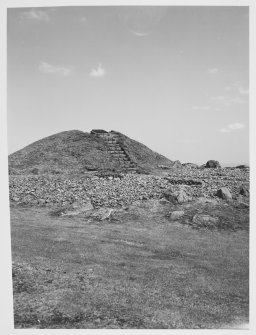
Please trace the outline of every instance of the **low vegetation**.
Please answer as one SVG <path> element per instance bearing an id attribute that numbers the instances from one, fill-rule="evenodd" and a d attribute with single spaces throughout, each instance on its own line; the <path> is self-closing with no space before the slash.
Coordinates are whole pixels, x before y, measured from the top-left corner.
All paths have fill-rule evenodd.
<path id="1" fill-rule="evenodd" d="M 15 328 L 184 328 L 228 328 L 237 327 L 248 322 L 248 207 L 242 212 L 236 211 L 233 205 L 223 202 L 223 208 L 211 204 L 181 204 L 171 205 L 167 202 L 151 201 L 140 201 L 125 209 L 117 211 L 106 220 L 91 219 L 82 214 L 75 216 L 64 216 L 52 215 L 48 208 L 13 204 L 11 208 L 13 265 L 14 308 Z M 220 226 L 213 229 L 193 227 L 185 223 L 193 221 L 193 216 L 201 212 L 212 216 L 221 215 L 222 225 L 226 222 L 224 231 Z M 178 220 L 171 221 L 168 213 L 182 209 L 186 214 Z"/>

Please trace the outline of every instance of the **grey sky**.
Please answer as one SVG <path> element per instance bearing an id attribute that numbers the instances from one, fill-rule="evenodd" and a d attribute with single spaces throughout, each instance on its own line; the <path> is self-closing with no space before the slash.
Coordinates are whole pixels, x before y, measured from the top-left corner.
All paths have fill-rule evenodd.
<path id="1" fill-rule="evenodd" d="M 119 131 L 173 160 L 202 163 L 210 159 L 216 159 L 224 163 L 248 163 L 249 155 L 248 135 L 249 121 L 248 101 L 249 85 L 248 7 L 88 7 L 24 8 L 8 9 L 8 131 L 9 151 L 13 152 L 38 139 L 61 131 L 75 129 L 86 131 L 96 128 Z"/>

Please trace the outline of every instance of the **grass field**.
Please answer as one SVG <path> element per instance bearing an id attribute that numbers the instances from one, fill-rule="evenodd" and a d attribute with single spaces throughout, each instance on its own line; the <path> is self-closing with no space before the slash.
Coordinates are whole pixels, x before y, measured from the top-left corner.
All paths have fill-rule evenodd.
<path id="1" fill-rule="evenodd" d="M 15 328 L 22 328 L 235 328 L 248 323 L 249 294 L 248 279 L 248 259 L 249 237 L 248 230 L 239 230 L 235 232 L 227 230 L 197 230 L 177 222 L 171 222 L 162 216 L 124 215 L 120 221 L 87 222 L 84 216 L 64 217 L 52 216 L 47 208 L 25 207 L 15 205 L 11 208 L 14 302 Z M 226 212 L 227 217 L 236 220 L 235 214 Z M 237 220 L 244 220 L 241 214 Z"/>

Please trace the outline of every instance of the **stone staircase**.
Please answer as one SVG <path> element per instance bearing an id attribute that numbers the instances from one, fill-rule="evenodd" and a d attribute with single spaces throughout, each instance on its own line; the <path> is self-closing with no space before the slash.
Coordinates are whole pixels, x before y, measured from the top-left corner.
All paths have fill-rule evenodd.
<path id="1" fill-rule="evenodd" d="M 111 156 L 119 165 L 121 169 L 129 170 L 134 171 L 136 170 L 136 163 L 134 163 L 125 150 L 121 145 L 118 140 L 120 136 L 116 133 L 112 132 L 108 132 L 101 130 L 92 130 L 91 133 L 103 139 L 107 145 L 108 147 L 107 151 Z"/>

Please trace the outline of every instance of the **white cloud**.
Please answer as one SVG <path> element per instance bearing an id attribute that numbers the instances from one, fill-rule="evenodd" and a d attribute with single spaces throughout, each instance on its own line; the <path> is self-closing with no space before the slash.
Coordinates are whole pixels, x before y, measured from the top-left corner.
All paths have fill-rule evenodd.
<path id="1" fill-rule="evenodd" d="M 219 131 L 223 133 L 227 133 L 237 130 L 245 128 L 245 125 L 241 123 L 232 123 L 234 124 L 230 124 L 223 128 L 219 129 Z"/>
<path id="2" fill-rule="evenodd" d="M 239 96 L 225 96 L 219 95 L 221 96 L 212 97 L 212 100 L 223 105 L 228 107 L 237 104 L 242 104 L 246 103 L 246 100 L 243 99 Z"/>
<path id="3" fill-rule="evenodd" d="M 55 66 L 50 64 L 46 62 L 40 62 L 39 67 L 39 71 L 46 74 L 52 74 L 67 77 L 65 76 L 69 76 L 72 72 L 71 68 Z"/>
<path id="4" fill-rule="evenodd" d="M 49 15 L 44 11 L 39 9 L 30 9 L 32 10 L 22 12 L 21 15 L 22 18 L 25 19 L 37 21 L 49 21 L 50 19 Z"/>
<path id="5" fill-rule="evenodd" d="M 193 106 L 192 108 L 195 110 L 199 110 L 206 111 L 211 109 L 211 106 L 209 105 L 203 105 L 201 106 Z"/>
<path id="6" fill-rule="evenodd" d="M 242 87 L 239 87 L 239 93 L 242 95 L 248 95 L 249 93 L 249 89 L 246 89 Z"/>
<path id="7" fill-rule="evenodd" d="M 207 71 L 207 73 L 212 75 L 218 73 L 219 71 L 219 69 L 217 68 L 209 68 Z"/>
<path id="8" fill-rule="evenodd" d="M 240 97 L 233 97 L 229 99 L 230 100 L 226 102 L 230 105 L 235 104 L 242 104 L 246 102 L 245 100 Z"/>
<path id="9" fill-rule="evenodd" d="M 97 68 L 96 69 L 92 69 L 90 73 L 89 74 L 91 77 L 98 78 L 104 77 L 106 75 L 106 71 L 105 70 L 102 66 L 102 64 L 99 64 Z"/>
<path id="10" fill-rule="evenodd" d="M 131 33 L 136 36 L 139 37 L 144 37 L 149 35 L 149 33 L 145 32 L 139 32 L 131 30 Z"/>
<path id="11" fill-rule="evenodd" d="M 225 90 L 228 91 L 238 93 L 244 96 L 244 95 L 248 95 L 249 93 L 249 89 L 244 87 L 241 83 L 240 81 L 238 81 L 234 82 L 234 83 L 230 85 L 225 87 Z"/>

